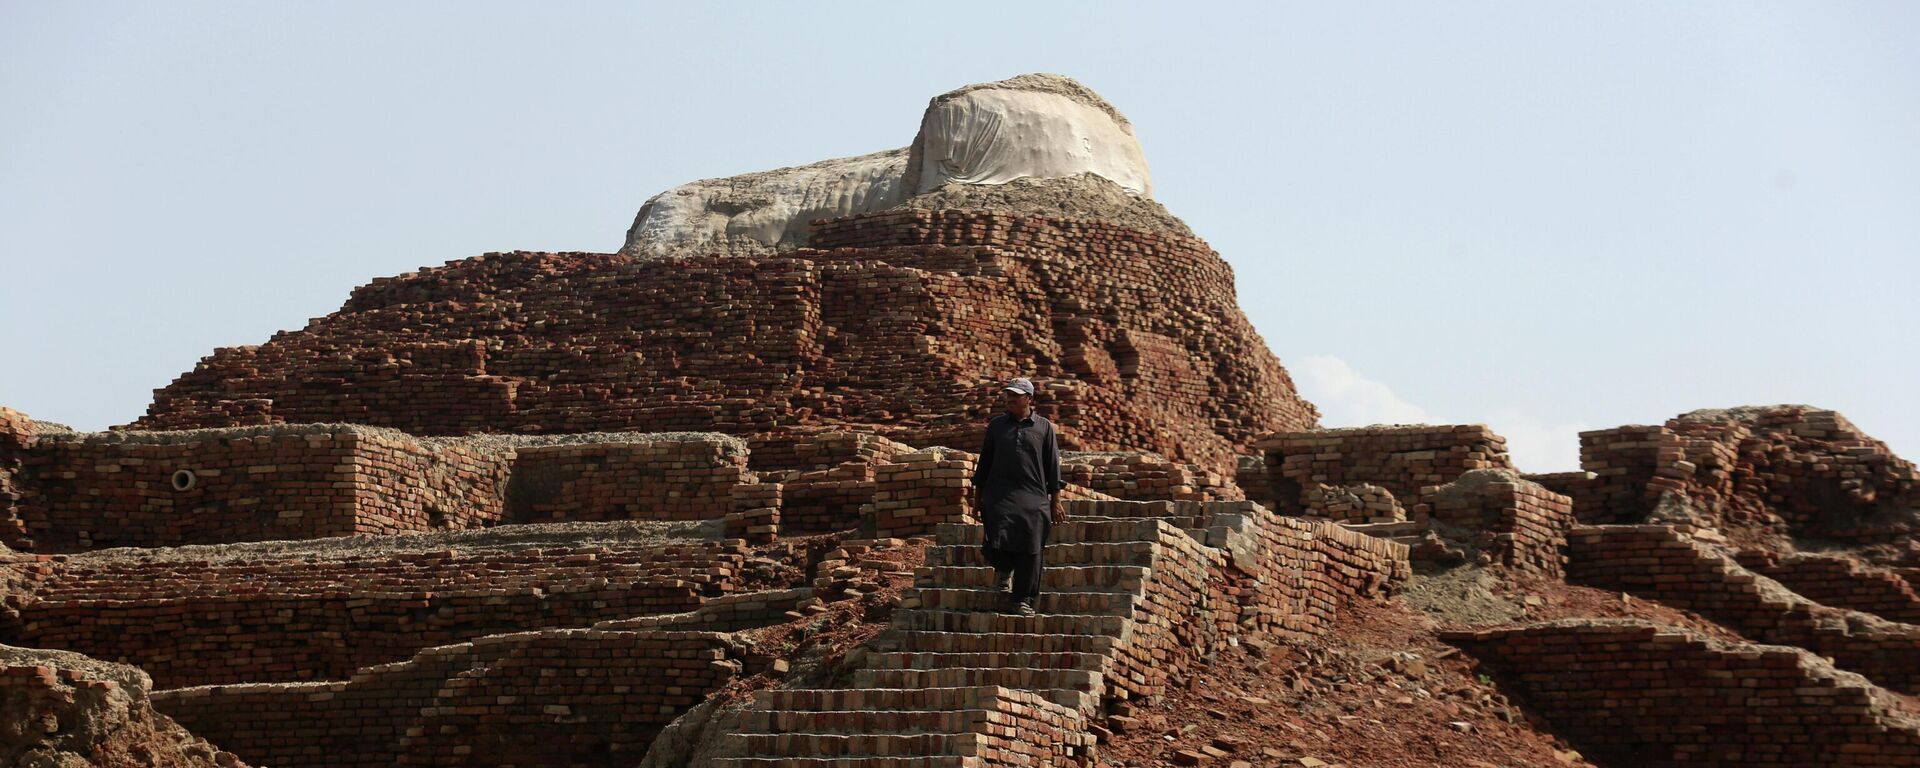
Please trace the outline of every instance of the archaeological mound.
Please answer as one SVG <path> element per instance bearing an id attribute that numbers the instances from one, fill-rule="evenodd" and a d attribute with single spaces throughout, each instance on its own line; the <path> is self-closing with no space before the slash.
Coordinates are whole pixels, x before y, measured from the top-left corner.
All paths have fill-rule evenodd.
<path id="1" fill-rule="evenodd" d="M 1916 468 L 1837 413 L 1799 404 L 1710 410 L 1580 435 L 1581 471 L 1528 475 L 1512 464 L 1503 438 L 1484 425 L 1388 425 L 1327 429 L 1239 307 L 1231 266 L 1153 198 L 1146 157 L 1128 118 L 1084 85 L 1059 75 L 1025 75 L 934 96 L 904 148 L 676 186 L 646 200 L 614 253 L 490 253 L 367 283 L 333 313 L 255 345 L 217 349 L 156 394 L 144 417 L 113 431 L 83 434 L 0 407 L 0 764 L 42 766 L 907 766 L 1920 765 L 1920 511 Z M 1035 616 L 1001 613 L 970 501 L 977 449 L 1000 382 L 1029 376 L 1062 441 L 1067 521 L 1054 527 Z"/>

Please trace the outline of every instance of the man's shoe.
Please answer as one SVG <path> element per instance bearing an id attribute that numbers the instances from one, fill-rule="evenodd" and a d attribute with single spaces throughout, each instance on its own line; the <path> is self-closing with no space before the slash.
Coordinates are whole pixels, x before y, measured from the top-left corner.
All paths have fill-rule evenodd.
<path id="1" fill-rule="evenodd" d="M 1011 593 L 1014 574 L 1011 570 L 1002 572 L 996 572 L 996 583 L 997 591 L 1001 593 Z"/>
<path id="2" fill-rule="evenodd" d="M 1022 600 L 1016 603 L 1013 613 L 1020 616 L 1034 616 L 1036 613 L 1031 600 Z"/>

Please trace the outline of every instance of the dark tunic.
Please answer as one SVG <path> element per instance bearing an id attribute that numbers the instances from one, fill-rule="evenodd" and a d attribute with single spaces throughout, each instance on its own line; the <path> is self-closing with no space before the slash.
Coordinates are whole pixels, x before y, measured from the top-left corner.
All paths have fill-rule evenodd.
<path id="1" fill-rule="evenodd" d="M 1005 551 L 1031 554 L 1041 552 L 1050 531 L 1049 496 L 1065 487 L 1061 475 L 1055 430 L 1050 421 L 1036 414 L 1017 420 L 1004 412 L 990 421 L 972 481 L 977 492 L 978 511 L 985 526 L 984 546 Z"/>

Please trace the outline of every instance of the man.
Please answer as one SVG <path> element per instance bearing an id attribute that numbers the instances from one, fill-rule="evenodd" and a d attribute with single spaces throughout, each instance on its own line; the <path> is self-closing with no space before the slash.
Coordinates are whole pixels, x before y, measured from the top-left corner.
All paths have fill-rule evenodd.
<path id="1" fill-rule="evenodd" d="M 1043 549 L 1053 523 L 1065 522 L 1058 495 L 1063 488 L 1055 430 L 1051 422 L 1033 412 L 1034 385 L 1028 378 L 1016 378 L 1001 390 L 1004 413 L 990 421 L 972 482 L 976 493 L 976 509 L 984 525 L 983 553 L 996 572 L 996 583 L 1011 611 L 1024 616 L 1034 615 L 1034 602 L 1039 593 Z"/>

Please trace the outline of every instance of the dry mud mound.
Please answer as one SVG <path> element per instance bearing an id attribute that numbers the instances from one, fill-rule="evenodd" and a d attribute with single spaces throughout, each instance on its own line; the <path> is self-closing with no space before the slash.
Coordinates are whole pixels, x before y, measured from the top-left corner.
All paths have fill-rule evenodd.
<path id="1" fill-rule="evenodd" d="M 244 765 L 233 755 L 222 751 L 191 734 L 151 707 L 148 676 L 137 668 L 97 661 L 75 653 L 0 646 L 0 764 L 25 768 L 60 768 L 153 766 L 157 768 L 227 767 Z"/>

